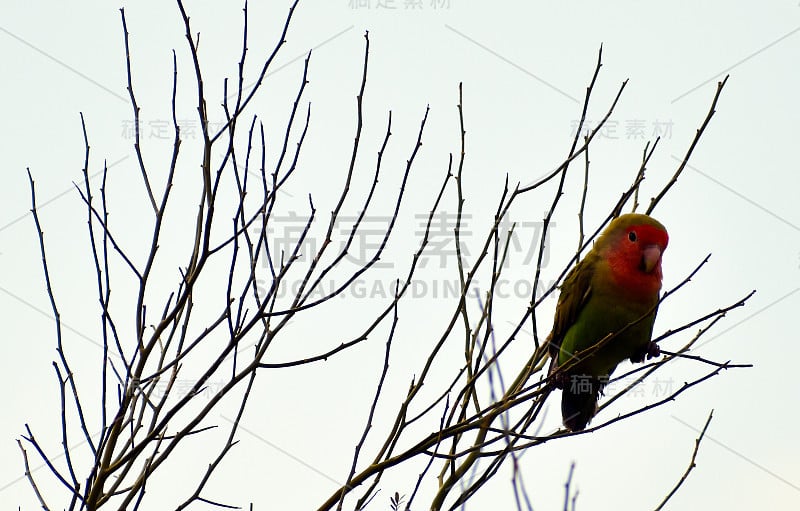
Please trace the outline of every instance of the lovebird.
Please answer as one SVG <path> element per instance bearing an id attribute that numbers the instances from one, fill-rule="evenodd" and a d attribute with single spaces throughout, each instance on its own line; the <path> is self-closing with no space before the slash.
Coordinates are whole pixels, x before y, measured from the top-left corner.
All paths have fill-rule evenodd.
<path id="1" fill-rule="evenodd" d="M 662 224 L 649 216 L 641 214 L 624 214 L 613 220 L 596 240 L 592 248 L 567 276 L 561 286 L 553 327 L 547 341 L 552 360 L 549 372 L 556 387 L 562 389 L 561 409 L 564 426 L 571 431 L 583 430 L 596 413 L 598 397 L 612 372 L 625 358 L 638 363 L 661 354 L 658 347 L 651 339 L 662 282 L 661 260 L 668 243 L 668 233 Z"/>

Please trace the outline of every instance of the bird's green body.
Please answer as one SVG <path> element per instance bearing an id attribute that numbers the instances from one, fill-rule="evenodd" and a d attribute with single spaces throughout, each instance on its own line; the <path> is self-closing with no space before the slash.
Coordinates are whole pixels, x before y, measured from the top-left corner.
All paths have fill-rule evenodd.
<path id="1" fill-rule="evenodd" d="M 614 220 L 597 240 L 593 248 L 569 274 L 562 285 L 552 333 L 549 338 L 552 359 L 551 374 L 560 369 L 559 380 L 564 391 L 562 397 L 562 412 L 567 428 L 574 431 L 583 429 L 595 413 L 597 398 L 604 384 L 619 363 L 628 358 L 634 361 L 642 361 L 647 354 L 652 354 L 651 340 L 661 284 L 661 255 L 668 241 L 666 231 L 660 223 L 648 216 L 629 213 Z"/>
<path id="2" fill-rule="evenodd" d="M 565 334 L 561 344 L 558 356 L 558 363 L 563 366 L 569 362 L 573 355 L 588 349 L 602 341 L 608 334 L 617 333 L 614 338 L 609 339 L 588 357 L 575 363 L 572 374 L 586 374 L 597 377 L 609 375 L 622 360 L 629 358 L 637 351 L 645 349 L 651 338 L 658 295 L 639 297 L 624 297 L 613 283 L 603 261 L 599 260 L 593 264 L 591 279 L 591 294 L 581 308 L 575 321 Z"/>

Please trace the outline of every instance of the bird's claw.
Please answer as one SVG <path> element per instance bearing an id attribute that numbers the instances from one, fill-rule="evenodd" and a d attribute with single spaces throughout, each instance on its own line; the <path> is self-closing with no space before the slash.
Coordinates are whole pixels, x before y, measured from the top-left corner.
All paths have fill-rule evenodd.
<path id="1" fill-rule="evenodd" d="M 638 363 L 644 362 L 645 359 L 650 360 L 650 359 L 659 357 L 661 354 L 660 348 L 656 342 L 650 341 L 645 347 L 630 357 L 631 362 Z"/>
<path id="2" fill-rule="evenodd" d="M 647 360 L 658 357 L 662 354 L 660 348 L 656 342 L 650 341 L 646 349 L 646 356 Z"/>
<path id="3" fill-rule="evenodd" d="M 566 387 L 570 380 L 570 376 L 562 371 L 555 371 L 551 376 L 551 380 L 554 387 L 558 389 L 562 389 Z"/>

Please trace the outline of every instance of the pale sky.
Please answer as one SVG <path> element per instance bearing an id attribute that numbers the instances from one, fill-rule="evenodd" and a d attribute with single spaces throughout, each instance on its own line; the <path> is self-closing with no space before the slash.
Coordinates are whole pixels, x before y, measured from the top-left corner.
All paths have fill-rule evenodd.
<path id="1" fill-rule="evenodd" d="M 360 82 L 365 29 L 370 31 L 370 63 L 366 94 L 361 177 L 369 175 L 391 111 L 393 137 L 387 154 L 381 212 L 367 220 L 381 225 L 428 104 L 431 112 L 392 244 L 378 267 L 334 306 L 304 324 L 293 324 L 267 361 L 283 361 L 327 351 L 360 330 L 370 314 L 391 298 L 390 282 L 404 274 L 451 153 L 459 153 L 458 84 L 463 81 L 466 141 L 464 242 L 474 256 L 494 213 L 507 174 L 510 183 L 530 183 L 559 165 L 568 151 L 601 43 L 604 61 L 586 119 L 592 126 L 602 118 L 623 80 L 630 80 L 612 118 L 593 144 L 586 221 L 594 230 L 636 173 L 646 141 L 662 136 L 642 189 L 644 203 L 669 180 L 707 113 L 719 80 L 730 74 L 714 116 L 680 180 L 653 213 L 671 233 L 663 264 L 665 290 L 674 287 L 710 252 L 711 260 L 690 284 L 662 305 L 655 326 L 656 335 L 757 291 L 744 308 L 733 310 L 691 352 L 719 362 L 752 363 L 754 368 L 728 370 L 661 407 L 598 431 L 529 450 L 520 462 L 535 510 L 561 509 L 565 482 L 572 461 L 578 509 L 637 510 L 654 508 L 685 472 L 697 436 L 712 408 L 715 412 L 691 474 L 668 509 L 788 509 L 800 503 L 800 470 L 796 437 L 798 335 L 789 322 L 800 306 L 800 172 L 795 155 L 800 107 L 800 4 L 796 2 L 538 2 L 301 0 L 281 51 L 251 112 L 264 121 L 269 147 L 278 146 L 310 48 L 309 86 L 300 108 L 312 103 L 312 118 L 300 168 L 283 201 L 287 230 L 303 222 L 310 192 L 321 215 L 327 215 L 346 170 L 355 126 L 355 98 Z M 140 260 L 150 238 L 141 214 L 148 206 L 134 151 L 119 7 L 125 7 L 145 158 L 159 176 L 167 167 L 172 142 L 169 130 L 173 48 L 178 53 L 180 123 L 184 126 L 187 152 L 197 143 L 193 78 L 179 10 L 172 2 L 31 2 L 6 0 L 0 6 L 2 186 L 0 190 L 0 296 L 6 328 L 0 361 L 0 500 L 6 507 L 37 508 L 16 443 L 28 425 L 53 453 L 60 449 L 59 400 L 53 368 L 56 341 L 32 217 L 26 167 L 35 179 L 55 290 L 65 327 L 64 342 L 79 382 L 93 393 L 100 358 L 96 283 L 86 233 L 86 211 L 72 183 L 81 183 L 84 148 L 79 113 L 84 113 L 91 149 L 89 173 L 96 188 L 104 160 L 109 165 L 108 200 L 120 239 Z M 381 367 L 386 331 L 362 346 L 324 364 L 260 374 L 235 447 L 211 485 L 216 500 L 254 509 L 313 509 L 344 481 Z M 447 287 L 458 278 L 446 247 L 430 255 L 401 311 L 385 405 L 376 415 L 373 449 L 393 416 L 397 403 L 453 306 Z M 211 117 L 221 121 L 222 79 L 236 76 L 241 40 L 241 3 L 226 2 L 215 9 L 187 2 L 195 31 L 201 34 L 200 50 Z M 496 312 L 497 335 L 508 334 L 523 308 L 535 267 L 531 247 L 553 195 L 551 187 L 518 203 L 510 212 L 520 231 L 510 252 L 503 307 Z M 583 163 L 571 167 L 542 274 L 545 284 L 554 280 L 574 252 Z M 605 420 L 657 400 L 708 371 L 707 366 L 684 360 L 663 367 L 638 393 L 623 398 L 597 418 Z M 191 467 L 209 463 L 200 440 L 159 475 L 148 496 L 168 507 L 194 487 Z M 250 4 L 250 78 L 278 37 L 289 3 Z M 513 502 L 508 472 L 503 472 L 468 504 L 467 509 L 511 509 Z M 387 509 L 391 493 L 410 494 L 423 459 L 384 479 L 372 509 Z M 29 447 L 32 469 L 56 509 L 66 506 L 61 489 Z M 189 239 L 194 210 L 168 226 L 171 240 Z M 119 282 L 120 318 L 132 319 L 131 282 Z M 538 312 L 540 336 L 550 330 L 555 300 L 550 298 Z M 543 428 L 548 433 L 559 427 L 558 396 L 552 396 Z M 676 350 L 697 333 L 697 327 L 664 341 L 664 349 Z M 161 274 L 170 280 L 184 257 L 167 246 L 164 253 L 176 261 Z M 224 427 L 236 411 L 228 406 L 213 418 Z M 365 238 L 354 258 L 372 253 L 374 238 Z M 178 166 L 183 178 L 198 170 L 189 158 Z M 522 354 L 533 340 L 525 333 L 515 341 Z M 453 214 L 456 200 L 451 194 L 442 210 Z M 361 179 L 353 193 L 363 193 L 370 180 Z M 357 215 L 359 199 L 342 214 Z M 193 193 L 176 191 L 192 203 Z"/>

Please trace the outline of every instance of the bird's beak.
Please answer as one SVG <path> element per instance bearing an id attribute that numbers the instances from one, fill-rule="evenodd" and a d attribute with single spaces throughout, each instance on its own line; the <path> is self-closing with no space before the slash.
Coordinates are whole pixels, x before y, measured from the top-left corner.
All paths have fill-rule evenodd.
<path id="1" fill-rule="evenodd" d="M 658 265 L 662 254 L 661 248 L 657 245 L 649 245 L 644 248 L 642 258 L 642 264 L 644 272 L 651 273 Z"/>

